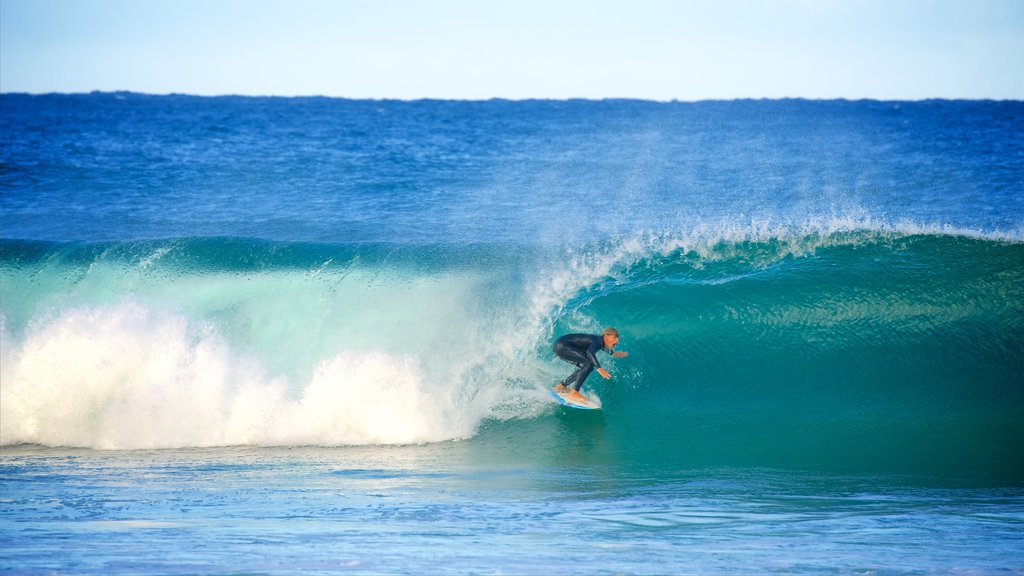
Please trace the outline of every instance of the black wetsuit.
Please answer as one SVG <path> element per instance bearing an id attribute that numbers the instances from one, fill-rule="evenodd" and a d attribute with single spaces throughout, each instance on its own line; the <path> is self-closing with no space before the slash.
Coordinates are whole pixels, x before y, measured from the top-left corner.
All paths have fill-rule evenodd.
<path id="1" fill-rule="evenodd" d="M 575 379 L 575 390 L 579 391 L 585 380 L 594 369 L 602 367 L 595 354 L 600 350 L 604 350 L 607 354 L 612 354 L 612 349 L 604 348 L 604 340 L 602 335 L 579 334 L 569 334 L 559 338 L 553 345 L 553 350 L 558 357 L 576 366 L 577 370 L 560 384 L 566 387 Z"/>

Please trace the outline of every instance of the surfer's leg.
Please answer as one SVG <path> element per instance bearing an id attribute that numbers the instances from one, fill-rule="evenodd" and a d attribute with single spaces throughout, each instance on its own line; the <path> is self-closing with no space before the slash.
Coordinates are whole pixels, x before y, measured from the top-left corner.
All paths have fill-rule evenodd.
<path id="1" fill-rule="evenodd" d="M 580 371 L 583 367 L 576 367 L 578 368 L 556 386 L 557 390 L 560 386 L 564 391 L 568 385 L 576 380 Z"/>
<path id="2" fill-rule="evenodd" d="M 563 360 L 577 367 L 575 371 L 559 385 L 554 388 L 558 391 L 559 386 L 566 387 L 570 386 L 575 380 L 575 391 L 579 391 L 583 383 L 594 367 L 590 362 L 584 352 L 562 345 L 559 341 L 552 347 L 556 355 Z"/>
<path id="3" fill-rule="evenodd" d="M 574 375 L 576 376 L 576 382 L 574 388 L 576 392 L 579 392 L 584 382 L 587 378 L 594 368 L 593 364 L 588 363 L 580 367 Z"/>

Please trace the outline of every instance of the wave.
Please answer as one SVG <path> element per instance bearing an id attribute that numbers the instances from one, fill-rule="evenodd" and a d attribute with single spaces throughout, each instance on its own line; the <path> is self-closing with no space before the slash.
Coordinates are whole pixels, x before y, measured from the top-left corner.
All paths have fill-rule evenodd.
<path id="1" fill-rule="evenodd" d="M 874 455 L 879 446 L 946 446 L 949 453 L 1020 463 L 1024 403 L 1024 244 L 1012 234 L 979 234 L 949 229 L 866 227 L 830 223 L 806 227 L 711 227 L 677 235 L 644 235 L 578 247 L 341 245 L 278 243 L 244 239 L 188 239 L 102 244 L 2 241 L 2 347 L 0 443 L 122 448 L 234 445 L 329 445 L 422 443 L 476 437 L 494 421 L 521 427 L 547 421 L 557 411 L 545 401 L 544 389 L 562 376 L 565 367 L 551 357 L 549 343 L 559 333 L 617 325 L 630 359 L 611 362 L 615 380 L 589 380 L 587 389 L 604 399 L 605 430 L 631 458 L 671 459 L 702 451 L 790 454 L 826 454 L 837 448 Z"/>

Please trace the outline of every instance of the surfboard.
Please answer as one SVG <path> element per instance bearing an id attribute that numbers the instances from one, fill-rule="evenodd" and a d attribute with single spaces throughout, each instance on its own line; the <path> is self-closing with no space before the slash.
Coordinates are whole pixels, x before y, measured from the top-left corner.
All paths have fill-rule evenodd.
<path id="1" fill-rule="evenodd" d="M 577 399 L 570 397 L 568 393 L 558 393 L 553 390 L 549 390 L 553 398 L 559 403 L 568 407 L 586 410 L 599 410 L 601 406 L 588 399 L 584 402 L 582 402 Z"/>

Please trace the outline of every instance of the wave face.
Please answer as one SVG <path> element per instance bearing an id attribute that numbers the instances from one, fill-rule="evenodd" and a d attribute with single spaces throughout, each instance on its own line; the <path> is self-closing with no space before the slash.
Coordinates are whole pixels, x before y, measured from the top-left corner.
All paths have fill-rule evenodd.
<path id="1" fill-rule="evenodd" d="M 1023 469 L 1024 397 L 1024 244 L 938 234 L 897 234 L 857 231 L 819 236 L 778 237 L 676 249 L 639 258 L 573 299 L 566 308 L 593 318 L 622 318 L 628 325 L 626 344 L 632 351 L 627 384 L 605 385 L 607 410 L 621 410 L 630 430 L 622 451 L 669 462 L 699 454 L 714 459 L 723 455 L 762 464 L 814 462 L 840 466 L 864 464 L 956 468 L 970 463 L 1007 471 Z"/>
<path id="2" fill-rule="evenodd" d="M 339 445 L 419 443 L 469 438 L 532 437 L 559 415 L 544 393 L 567 369 L 550 354 L 550 342 L 559 333 L 619 326 L 628 359 L 607 359 L 613 381 L 592 377 L 586 388 L 604 400 L 600 431 L 613 461 L 679 463 L 700 460 L 772 464 L 823 463 L 839 466 L 865 462 L 1022 469 L 1024 428 L 1024 243 L 941 232 L 848 230 L 642 236 L 567 249 L 525 251 L 504 247 L 348 246 L 225 238 L 91 244 L 2 241 L 3 342 L 1 443 L 119 449 L 233 445 Z"/>

